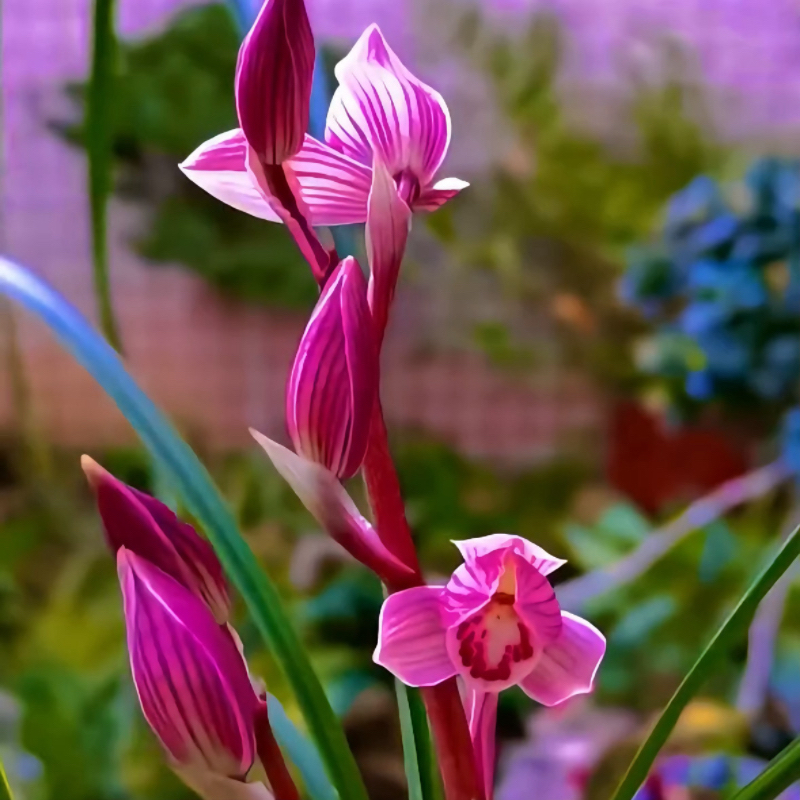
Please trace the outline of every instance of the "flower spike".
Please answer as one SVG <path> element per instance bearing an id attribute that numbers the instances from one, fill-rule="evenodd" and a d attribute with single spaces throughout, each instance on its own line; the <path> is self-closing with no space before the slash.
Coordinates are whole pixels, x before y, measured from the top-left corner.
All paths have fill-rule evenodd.
<path id="1" fill-rule="evenodd" d="M 174 579 L 143 558 L 121 546 L 117 554 L 118 570 L 124 602 L 128 646 L 133 677 L 144 715 L 182 775 L 195 776 L 198 783 L 209 774 L 243 781 L 255 759 L 254 721 L 258 703 L 245 664 L 232 639 L 216 622 L 202 601 Z"/>
<path id="2" fill-rule="evenodd" d="M 211 610 L 218 623 L 224 624 L 229 617 L 230 601 L 222 567 L 210 544 L 198 535 L 192 526 L 183 522 L 165 505 L 156 499 L 127 485 L 112 475 L 87 455 L 81 457 L 81 465 L 94 492 L 108 543 L 115 554 L 122 546 L 146 559 L 176 580 L 203 600 Z"/>
<path id="3" fill-rule="evenodd" d="M 348 256 L 335 270 L 324 289 L 301 340 L 288 383 L 286 403 L 287 425 L 297 453 L 306 459 L 323 465 L 339 479 L 351 478 L 360 468 L 366 450 L 372 411 L 377 396 L 378 364 L 373 325 L 366 297 L 367 285 L 356 259 Z"/>
<path id="4" fill-rule="evenodd" d="M 248 142 L 262 164 L 276 165 L 281 164 L 301 149 L 309 123 L 309 108 L 315 55 L 313 37 L 303 0 L 265 0 L 253 26 L 245 38 L 239 52 L 235 82 L 236 105 L 241 127 Z"/>

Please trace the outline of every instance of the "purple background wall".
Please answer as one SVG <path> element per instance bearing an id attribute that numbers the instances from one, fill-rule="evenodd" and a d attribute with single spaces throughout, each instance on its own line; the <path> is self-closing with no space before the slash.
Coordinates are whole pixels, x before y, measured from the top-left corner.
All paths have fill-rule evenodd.
<path id="1" fill-rule="evenodd" d="M 148 269 L 124 244 L 140 221 L 137 210 L 114 200 L 110 215 L 113 283 L 131 366 L 146 386 L 182 424 L 217 447 L 246 443 L 248 424 L 274 434 L 281 430 L 283 382 L 303 320 L 251 309 L 222 300 L 198 280 L 178 269 Z M 84 157 L 48 132 L 45 121 L 64 114 L 63 84 L 86 73 L 90 0 L 4 0 L 2 7 L 3 158 L 0 203 L 0 248 L 40 272 L 89 315 L 93 315 Z M 614 89 L 624 63 L 647 67 L 647 42 L 671 30 L 698 52 L 703 73 L 734 126 L 728 134 L 741 137 L 784 137 L 800 119 L 800 5 L 790 0 L 584 0 L 494 0 L 487 12 L 501 21 L 513 21 L 535 8 L 550 7 L 562 16 L 570 33 L 568 82 L 600 84 Z M 540 378 L 521 385 L 491 371 L 477 355 L 423 357 L 397 331 L 417 324 L 425 306 L 408 301 L 401 305 L 387 356 L 387 410 L 392 422 L 423 426 L 474 454 L 525 459 L 551 451 L 562 431 L 594 423 L 597 412 L 578 384 L 565 378 Z M 440 88 L 451 99 L 456 132 L 451 172 L 468 172 L 492 158 L 484 126 L 475 123 L 475 99 L 465 74 L 439 52 L 438 6 L 381 0 L 308 0 L 317 36 L 347 44 L 371 21 L 378 21 L 398 50 L 411 60 L 424 53 L 423 74 L 440 69 Z M 48 434 L 63 443 L 88 445 L 120 441 L 131 437 L 124 422 L 86 376 L 52 343 L 48 333 L 32 321 L 20 319 L 23 348 L 37 412 Z M 123 35 L 136 35 L 155 28 L 183 3 L 172 0 L 121 0 L 118 23 Z M 13 425 L 9 381 L 0 382 L 0 425 Z"/>

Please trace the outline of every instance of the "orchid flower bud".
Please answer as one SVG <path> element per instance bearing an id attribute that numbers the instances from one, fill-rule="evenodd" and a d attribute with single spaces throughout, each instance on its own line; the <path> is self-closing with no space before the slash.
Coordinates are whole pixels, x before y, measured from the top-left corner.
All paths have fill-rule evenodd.
<path id="1" fill-rule="evenodd" d="M 206 603 L 218 623 L 224 624 L 229 617 L 230 601 L 222 567 L 210 544 L 199 536 L 192 526 L 183 522 L 165 505 L 156 499 L 127 485 L 117 479 L 88 456 L 83 456 L 80 463 L 95 494 L 98 508 L 109 545 L 115 553 L 122 547 L 142 557 L 176 580 Z"/>
<path id="2" fill-rule="evenodd" d="M 303 144 L 309 121 L 309 111 L 315 53 L 312 33 L 303 0 L 266 0 L 253 26 L 245 38 L 239 52 L 235 82 L 236 103 L 240 124 L 248 143 L 262 164 L 279 164 L 298 153 Z"/>
<path id="3" fill-rule="evenodd" d="M 341 262 L 328 280 L 301 340 L 288 383 L 287 396 L 287 425 L 297 453 L 305 459 L 323 465 L 340 480 L 352 477 L 360 468 L 366 450 L 372 413 L 377 394 L 378 362 L 373 323 L 367 301 L 367 284 L 356 259 L 349 257 Z"/>
<path id="4" fill-rule="evenodd" d="M 256 757 L 254 721 L 259 701 L 252 687 L 244 661 L 226 630 L 217 624 L 205 604 L 183 585 L 137 554 L 121 546 L 117 555 L 118 570 L 124 603 L 128 647 L 133 677 L 143 712 L 150 726 L 172 758 L 176 770 L 191 784 L 205 784 L 209 775 L 242 780 L 250 769 Z"/>

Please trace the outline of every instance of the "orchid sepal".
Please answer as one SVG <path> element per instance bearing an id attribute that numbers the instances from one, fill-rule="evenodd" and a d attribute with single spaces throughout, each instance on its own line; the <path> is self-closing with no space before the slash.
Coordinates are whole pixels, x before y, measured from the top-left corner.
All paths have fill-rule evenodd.
<path id="1" fill-rule="evenodd" d="M 186 587 L 207 604 L 219 624 L 226 624 L 230 611 L 230 598 L 222 566 L 210 544 L 198 534 L 192 526 L 182 521 L 164 503 L 122 482 L 85 454 L 81 459 L 81 466 L 94 493 L 108 543 L 115 554 L 121 546 L 143 557 Z"/>
<path id="2" fill-rule="evenodd" d="M 378 381 L 378 360 L 373 323 L 367 300 L 367 285 L 357 261 L 349 256 L 337 267 L 328 280 L 301 339 L 287 385 L 286 416 L 289 432 L 298 454 L 307 459 L 321 464 L 342 480 L 352 477 L 362 464 L 367 447 L 373 408 L 376 401 Z"/>
<path id="3" fill-rule="evenodd" d="M 352 500 L 336 477 L 322 465 L 307 460 L 251 428 L 250 433 L 266 453 L 279 473 L 287 482 L 307 509 L 327 533 L 357 560 L 377 574 L 385 583 L 395 585 L 406 585 L 413 580 L 414 573 L 394 556 L 385 546 L 369 523 L 360 513 Z"/>
<path id="4" fill-rule="evenodd" d="M 313 36 L 303 0 L 265 0 L 251 28 L 240 47 L 235 78 L 236 107 L 241 127 L 250 146 L 263 165 L 279 165 L 297 153 L 301 148 L 308 126 L 315 54 Z"/>
<path id="5" fill-rule="evenodd" d="M 226 630 L 217 624 L 206 605 L 185 587 L 145 559 L 121 546 L 117 554 L 118 571 L 124 604 L 128 648 L 133 679 L 144 715 L 171 758 L 182 770 L 244 780 L 255 759 L 254 720 L 258 702 L 242 657 Z"/>

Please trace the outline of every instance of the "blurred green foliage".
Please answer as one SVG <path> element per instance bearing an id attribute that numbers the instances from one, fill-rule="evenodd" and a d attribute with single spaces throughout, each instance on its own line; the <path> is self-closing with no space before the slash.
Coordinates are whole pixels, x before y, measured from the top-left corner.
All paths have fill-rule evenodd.
<path id="1" fill-rule="evenodd" d="M 9 464 L 0 519 L 0 577 L 8 602 L 0 605 L 0 685 L 13 693 L 22 705 L 21 745 L 42 763 L 42 776 L 28 785 L 20 800 L 118 800 L 137 797 L 159 800 L 186 800 L 190 795 L 172 778 L 141 718 L 128 677 L 116 576 L 88 492 L 80 480 L 76 453 L 55 453 L 53 474 L 64 477 L 46 487 L 59 514 L 43 514 L 33 499 L 29 476 Z M 652 524 L 629 506 L 604 495 L 587 507 L 585 496 L 598 477 L 580 461 L 563 460 L 513 475 L 465 459 L 443 446 L 405 435 L 395 450 L 408 507 L 423 560 L 433 577 L 447 575 L 460 560 L 450 540 L 500 531 L 518 532 L 571 561 L 553 577 L 558 581 L 607 564 L 634 549 L 646 538 Z M 718 522 L 689 538 L 633 584 L 595 600 L 586 614 L 608 633 L 611 646 L 601 677 L 599 698 L 651 713 L 664 701 L 757 567 L 786 503 L 780 496 L 765 499 L 725 523 Z M 371 574 L 326 550 L 297 590 L 297 554 L 304 539 L 323 540 L 308 515 L 259 452 L 207 458 L 255 553 L 282 590 L 337 709 L 344 713 L 367 687 L 391 688 L 388 676 L 371 663 L 382 590 Z M 252 665 L 293 714 L 291 696 L 254 630 L 239 612 L 238 626 Z M 115 450 L 97 458 L 122 478 L 150 492 L 159 484 L 139 450 Z M 533 706 L 520 692 L 510 692 L 502 699 L 501 722 L 504 731 L 521 731 L 521 720 Z M 725 698 L 734 689 L 744 658 L 744 649 L 716 674 L 708 693 Z M 63 535 L 63 520 L 69 519 L 69 538 Z M 709 569 L 707 548 L 717 553 Z"/>
<path id="2" fill-rule="evenodd" d="M 125 197 L 144 205 L 149 218 L 144 232 L 135 243 L 137 251 L 156 264 L 177 263 L 187 267 L 224 292 L 251 301 L 287 307 L 308 307 L 316 297 L 315 283 L 289 234 L 281 227 L 236 211 L 203 192 L 182 175 L 176 166 L 206 139 L 237 126 L 232 89 L 240 36 L 227 6 L 218 3 L 180 11 L 162 33 L 145 39 L 121 42 L 111 117 L 114 156 L 118 167 L 118 191 Z M 86 84 L 74 83 L 66 89 L 78 106 L 84 105 Z M 58 128 L 73 142 L 83 142 L 81 126 L 59 124 Z"/>
<path id="3" fill-rule="evenodd" d="M 697 175 L 722 170 L 726 156 L 703 112 L 702 95 L 684 53 L 665 45 L 661 50 L 659 77 L 648 82 L 632 73 L 630 83 L 597 89 L 571 87 L 564 73 L 566 42 L 557 18 L 546 13 L 536 14 L 528 28 L 511 36 L 497 33 L 477 12 L 463 17 L 459 42 L 481 74 L 489 77 L 489 93 L 514 140 L 488 179 L 477 180 L 466 196 L 428 217 L 428 224 L 462 264 L 492 272 L 512 299 L 507 316 L 521 303 L 526 318 L 552 321 L 559 336 L 548 335 L 549 356 L 584 368 L 606 383 L 627 385 L 638 380 L 629 353 L 631 336 L 642 327 L 616 300 L 616 283 L 623 270 L 625 248 L 653 233 L 666 199 Z M 506 341 L 484 321 L 476 332 L 476 340 L 491 356 L 499 351 L 501 364 L 515 343 Z M 613 115 L 613 141 L 592 129 Z M 497 320 L 499 327 L 507 325 L 507 317 Z M 516 342 L 517 351 L 531 344 Z"/>

